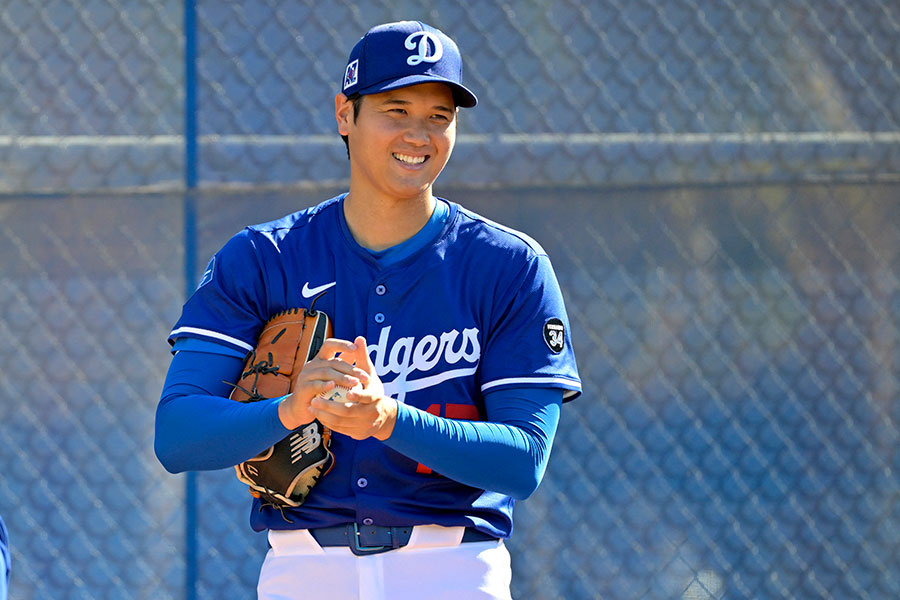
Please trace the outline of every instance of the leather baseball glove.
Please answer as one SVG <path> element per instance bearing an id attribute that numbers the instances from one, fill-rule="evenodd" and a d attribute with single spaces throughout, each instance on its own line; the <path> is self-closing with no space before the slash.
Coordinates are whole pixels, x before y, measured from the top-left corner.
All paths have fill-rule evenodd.
<path id="1" fill-rule="evenodd" d="M 289 394 L 296 375 L 304 364 L 316 356 L 325 339 L 332 336 L 332 325 L 326 313 L 311 309 L 292 309 L 276 314 L 265 324 L 256 348 L 247 359 L 241 378 L 234 386 L 231 399 L 242 402 L 251 402 L 283 396 Z M 249 460 L 235 466 L 237 478 L 248 486 L 252 495 L 262 500 L 264 506 L 271 505 L 282 511 L 288 507 L 296 507 L 303 503 L 310 490 L 332 467 L 334 459 L 330 449 L 331 431 L 316 420 L 291 432 L 287 437 Z"/>

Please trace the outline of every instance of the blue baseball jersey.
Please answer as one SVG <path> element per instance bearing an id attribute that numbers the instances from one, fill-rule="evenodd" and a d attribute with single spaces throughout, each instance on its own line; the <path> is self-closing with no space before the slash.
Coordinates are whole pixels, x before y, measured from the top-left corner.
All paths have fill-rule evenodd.
<path id="1" fill-rule="evenodd" d="M 168 339 L 191 338 L 217 342 L 246 353 L 254 348 L 261 328 L 272 315 L 290 308 L 309 307 L 312 301 L 332 318 L 335 337 L 351 340 L 360 334 L 366 338 L 374 364 L 389 396 L 440 417 L 475 420 L 485 419 L 484 394 L 492 390 L 533 386 L 560 389 L 567 401 L 579 396 L 581 390 L 564 302 L 548 256 L 535 241 L 450 202 L 446 223 L 434 239 L 410 255 L 386 267 L 354 240 L 343 217 L 342 195 L 273 222 L 249 227 L 232 237 L 212 259 Z M 336 463 L 299 508 L 285 510 L 290 524 L 277 509 L 253 507 L 250 524 L 257 530 L 319 527 L 351 522 L 396 526 L 426 524 L 475 526 L 505 538 L 512 530 L 512 498 L 499 493 L 473 488 L 443 477 L 372 438 L 360 441 L 336 433 L 331 441 Z"/>

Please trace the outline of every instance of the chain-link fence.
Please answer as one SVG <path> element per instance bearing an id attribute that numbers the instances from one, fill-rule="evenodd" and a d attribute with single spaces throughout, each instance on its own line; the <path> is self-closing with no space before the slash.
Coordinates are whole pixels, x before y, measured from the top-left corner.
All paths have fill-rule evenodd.
<path id="1" fill-rule="evenodd" d="M 0 331 L 8 341 L 0 356 L 0 512 L 10 528 L 13 557 L 12 599 L 109 598 L 251 598 L 266 542 L 247 527 L 247 493 L 228 471 L 198 474 L 192 482 L 165 474 L 152 454 L 153 414 L 168 361 L 165 339 L 199 265 L 242 225 L 274 218 L 330 196 L 346 184 L 347 158 L 330 112 L 349 48 L 371 24 L 419 17 L 453 35 L 464 53 L 466 81 L 479 96 L 479 107 L 462 112 L 456 153 L 439 181 L 438 192 L 537 238 L 550 252 L 567 301 L 586 394 L 566 406 L 547 476 L 535 496 L 517 506 L 513 540 L 514 597 L 547 599 L 900 598 L 900 164 L 900 5 L 886 1 L 565 1 L 332 4 L 266 1 L 0 0 L 0 315 Z M 195 175 L 200 190 L 187 192 L 186 171 Z M 196 102 L 196 131 L 184 123 Z"/>
<path id="2" fill-rule="evenodd" d="M 313 2 L 196 2 L 195 28 L 183 30 L 182 4 L 173 0 L 52 2 L 8 0 L 0 5 L 1 84 L 4 110 L 0 114 L 0 191 L 91 190 L 101 188 L 178 188 L 183 185 L 184 101 L 188 89 L 199 106 L 197 171 L 202 186 L 291 184 L 345 180 L 344 150 L 336 136 L 332 108 L 349 48 L 371 24 L 405 17 L 420 18 L 452 33 L 465 53 L 465 78 L 482 100 L 477 110 L 463 112 L 456 158 L 444 175 L 445 183 L 464 185 L 627 185 L 877 178 L 900 171 L 900 71 L 897 67 L 900 11 L 894 2 L 791 1 L 711 2 L 592 1 L 450 2 L 426 8 L 415 1 L 324 4 Z M 196 77 L 185 81 L 183 64 L 186 35 L 196 44 Z"/>

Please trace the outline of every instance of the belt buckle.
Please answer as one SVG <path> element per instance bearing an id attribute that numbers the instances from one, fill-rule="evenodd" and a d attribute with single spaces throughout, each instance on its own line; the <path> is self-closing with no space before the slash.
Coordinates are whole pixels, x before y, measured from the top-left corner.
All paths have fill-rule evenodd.
<path id="1" fill-rule="evenodd" d="M 348 524 L 348 535 L 351 539 L 349 545 L 349 547 L 352 553 L 357 556 L 363 556 L 386 552 L 392 549 L 392 546 L 360 546 L 359 539 L 360 534 L 358 524 L 354 521 L 352 524 Z"/>

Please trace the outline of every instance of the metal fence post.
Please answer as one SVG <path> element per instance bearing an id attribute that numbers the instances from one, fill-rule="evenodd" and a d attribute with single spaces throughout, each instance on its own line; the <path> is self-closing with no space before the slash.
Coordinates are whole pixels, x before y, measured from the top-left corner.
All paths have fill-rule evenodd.
<path id="1" fill-rule="evenodd" d="M 184 0 L 185 77 L 184 136 L 185 167 L 184 242 L 185 264 L 185 297 L 191 293 L 196 284 L 196 210 L 194 193 L 197 185 L 197 139 L 196 66 L 196 0 Z M 197 476 L 195 472 L 187 472 L 185 482 L 185 596 L 187 600 L 196 600 L 197 564 Z"/>

